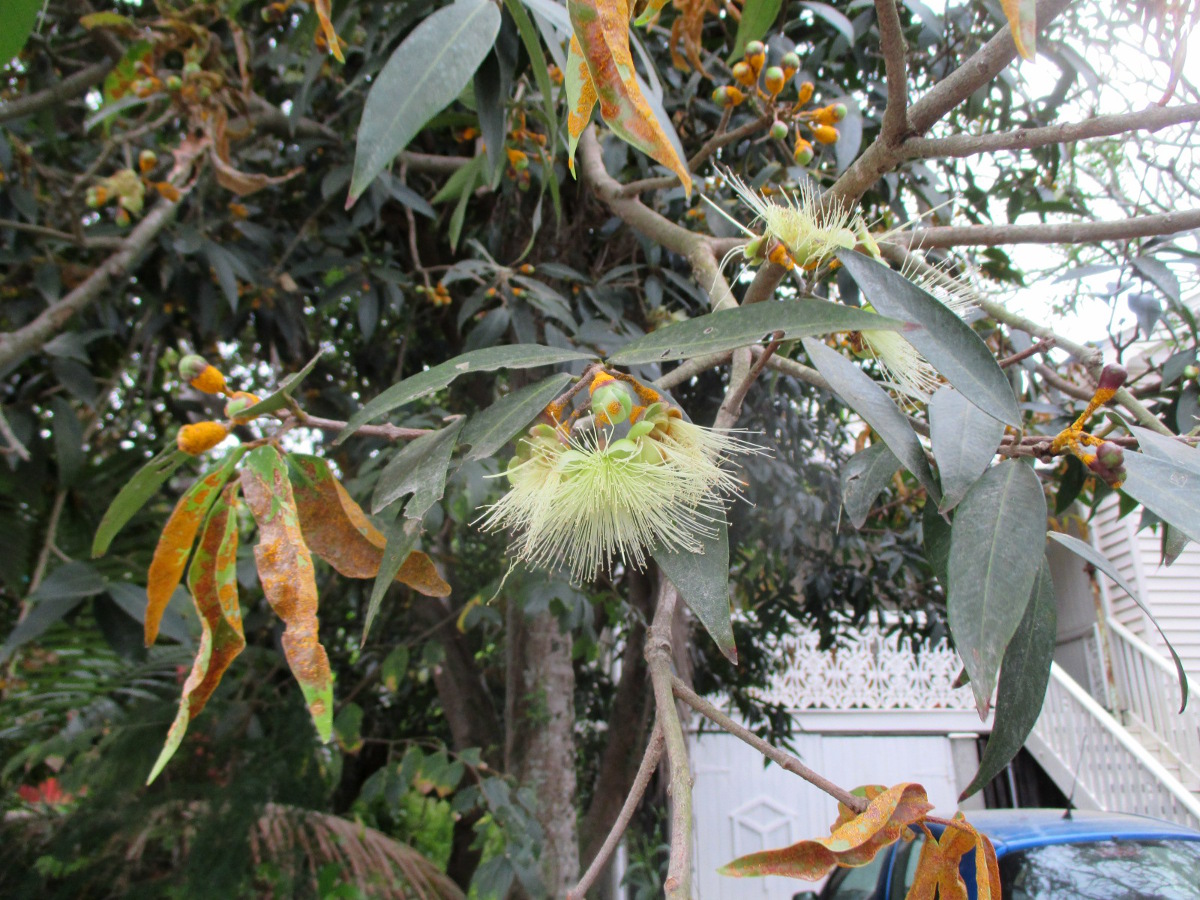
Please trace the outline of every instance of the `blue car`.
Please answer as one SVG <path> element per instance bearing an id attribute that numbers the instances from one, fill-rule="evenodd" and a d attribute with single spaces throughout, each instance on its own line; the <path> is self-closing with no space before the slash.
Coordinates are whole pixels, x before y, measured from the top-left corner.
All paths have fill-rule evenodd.
<path id="1" fill-rule="evenodd" d="M 1176 824 L 1142 816 L 1074 810 L 1067 819 L 1061 809 L 984 810 L 967 814 L 968 821 L 993 841 L 998 858 L 1003 900 L 1200 900 L 1200 832 Z M 924 835 L 911 842 L 897 842 L 865 867 L 836 870 L 820 892 L 797 893 L 792 900 L 903 900 L 913 879 Z M 970 853 L 959 867 L 971 900 L 976 900 L 974 853 Z"/>

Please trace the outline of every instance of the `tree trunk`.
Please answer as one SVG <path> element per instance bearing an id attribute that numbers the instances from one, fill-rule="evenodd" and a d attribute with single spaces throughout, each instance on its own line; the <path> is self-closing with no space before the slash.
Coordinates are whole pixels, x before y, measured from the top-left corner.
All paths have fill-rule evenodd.
<path id="1" fill-rule="evenodd" d="M 562 898 L 579 877 L 579 861 L 575 804 L 576 785 L 574 731 L 574 678 L 571 636 L 560 631 L 556 618 L 547 612 L 528 619 L 516 603 L 511 605 L 508 616 L 509 634 L 506 767 L 524 787 L 530 788 L 537 796 L 537 817 L 545 835 L 540 857 L 545 898 Z"/>

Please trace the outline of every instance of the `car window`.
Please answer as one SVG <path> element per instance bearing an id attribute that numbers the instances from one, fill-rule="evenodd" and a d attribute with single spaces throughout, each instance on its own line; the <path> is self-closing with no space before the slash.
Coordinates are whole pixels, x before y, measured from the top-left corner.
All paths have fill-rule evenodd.
<path id="1" fill-rule="evenodd" d="M 822 900 L 870 900 L 875 897 L 878 880 L 890 854 L 885 850 L 879 852 L 873 860 L 865 866 L 839 869 L 832 875 L 829 883 L 821 895 Z"/>
<path id="2" fill-rule="evenodd" d="M 1008 854 L 999 860 L 1004 900 L 1198 900 L 1200 896 L 1200 842 L 1176 840 L 1111 840 L 1097 842 L 1041 846 Z"/>

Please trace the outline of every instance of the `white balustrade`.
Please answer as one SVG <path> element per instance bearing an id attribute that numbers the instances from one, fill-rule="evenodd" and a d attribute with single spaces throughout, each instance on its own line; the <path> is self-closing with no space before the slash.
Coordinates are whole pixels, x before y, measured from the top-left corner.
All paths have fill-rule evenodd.
<path id="1" fill-rule="evenodd" d="M 1043 708 L 1027 744 L 1028 749 L 1060 786 L 1075 784 L 1074 801 L 1080 807 L 1142 814 L 1170 820 L 1196 827 L 1200 826 L 1200 801 L 1182 784 L 1134 737 L 1055 663 Z"/>
<path id="2" fill-rule="evenodd" d="M 1127 724 L 1140 728 L 1144 738 L 1163 754 L 1174 757 L 1185 770 L 1185 780 L 1190 781 L 1189 787 L 1200 788 L 1200 715 L 1194 690 L 1190 690 L 1191 700 L 1184 711 L 1180 713 L 1180 690 L 1178 677 L 1173 665 L 1120 623 L 1109 619 L 1107 626 L 1109 630 L 1113 670 L 1118 702 Z"/>

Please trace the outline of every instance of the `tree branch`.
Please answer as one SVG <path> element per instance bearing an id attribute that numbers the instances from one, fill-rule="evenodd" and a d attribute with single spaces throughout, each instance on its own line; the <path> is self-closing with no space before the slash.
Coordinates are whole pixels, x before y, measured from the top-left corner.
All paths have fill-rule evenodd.
<path id="1" fill-rule="evenodd" d="M 772 745 L 739 724 L 696 693 L 679 679 L 673 679 L 672 688 L 675 696 L 723 729 L 747 743 L 785 770 L 793 773 L 857 812 L 867 809 L 868 801 L 864 798 L 855 796 L 807 767 L 799 759 Z"/>
<path id="2" fill-rule="evenodd" d="M 1142 110 L 1126 114 L 1094 117 L 1079 122 L 1058 124 L 1045 127 L 1022 129 L 996 134 L 971 135 L 965 134 L 939 139 L 914 138 L 904 143 L 903 154 L 907 159 L 962 157 L 991 152 L 1031 149 L 1052 144 L 1065 143 L 1144 130 L 1154 132 L 1173 125 L 1200 121 L 1200 104 L 1189 104 L 1166 108 L 1151 106 Z"/>
<path id="3" fill-rule="evenodd" d="M 173 219 L 181 203 L 160 200 L 131 231 L 123 242 L 122 248 L 113 254 L 72 291 L 45 310 L 32 321 L 17 330 L 0 335 L 0 371 L 4 370 L 40 348 L 63 328 L 69 320 L 100 297 L 114 278 L 127 274 L 141 255 Z M 180 202 L 191 190 L 194 182 L 180 188 Z"/>
<path id="4" fill-rule="evenodd" d="M 34 93 L 26 95 L 0 105 L 0 123 L 34 114 L 85 93 L 90 87 L 101 82 L 114 65 L 113 60 L 105 59 L 56 82 L 48 87 Z"/>
<path id="5" fill-rule="evenodd" d="M 889 146 L 901 144 L 908 132 L 908 92 L 906 58 L 907 46 L 902 32 L 895 0 L 875 0 L 875 4 L 880 35 L 880 47 L 884 58 L 887 99 L 879 139 Z"/>
<path id="6" fill-rule="evenodd" d="M 746 306 L 770 299 L 783 278 L 787 275 L 787 270 L 784 266 L 774 262 L 769 261 L 762 264 L 756 273 L 755 277 L 743 298 L 742 305 Z"/>
<path id="7" fill-rule="evenodd" d="M 86 248 L 99 249 L 119 249 L 125 244 L 125 239 L 116 237 L 85 237 L 81 238 L 73 234 L 44 226 L 6 219 L 0 219 L 0 228 L 6 228 L 72 244 Z"/>
<path id="8" fill-rule="evenodd" d="M 1200 209 L 1116 220 L 1054 224 L 1011 224 L 955 226 L 920 228 L 890 236 L 888 242 L 899 246 L 917 249 L 940 248 L 959 246 L 990 246 L 1025 243 L 1051 244 L 1062 243 L 1084 243 L 1108 240 L 1126 240 L 1134 238 L 1172 234 L 1200 227 Z"/>
<path id="9" fill-rule="evenodd" d="M 670 849 L 668 873 L 664 886 L 666 900 L 691 900 L 692 782 L 687 747 L 673 693 L 671 624 L 678 597 L 675 586 L 659 571 L 659 590 L 654 618 L 649 631 L 646 648 L 646 658 L 652 681 L 656 706 L 657 727 L 662 733 L 667 753 L 671 807 Z"/>
<path id="10" fill-rule="evenodd" d="M 566 900 L 582 900 L 603 869 L 612 853 L 616 848 L 641 800 L 662 755 L 665 743 L 661 729 L 656 725 L 649 741 L 633 783 L 618 816 L 599 851 L 575 888 L 567 893 Z"/>

